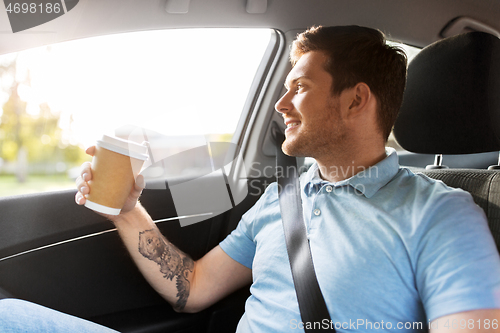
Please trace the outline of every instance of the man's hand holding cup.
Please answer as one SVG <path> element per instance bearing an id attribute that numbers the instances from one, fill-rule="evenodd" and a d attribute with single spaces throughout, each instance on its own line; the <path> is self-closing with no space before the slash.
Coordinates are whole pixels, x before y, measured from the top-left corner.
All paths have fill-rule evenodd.
<path id="1" fill-rule="evenodd" d="M 76 180 L 77 192 L 74 199 L 78 205 L 83 205 L 105 216 L 111 220 L 115 220 L 120 213 L 127 213 L 134 208 L 141 193 L 145 186 L 144 177 L 138 174 L 147 158 L 147 146 L 138 144 L 134 142 L 107 136 L 103 136 L 102 140 L 98 141 L 97 145 L 87 149 L 86 153 L 92 156 L 94 161 L 83 163 L 80 175 Z"/>

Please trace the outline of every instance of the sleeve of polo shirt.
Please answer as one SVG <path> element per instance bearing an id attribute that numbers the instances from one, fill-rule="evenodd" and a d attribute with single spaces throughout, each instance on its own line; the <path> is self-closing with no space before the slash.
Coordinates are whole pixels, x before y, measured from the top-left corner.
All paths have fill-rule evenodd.
<path id="1" fill-rule="evenodd" d="M 252 225 L 254 223 L 258 223 L 260 207 L 266 202 L 266 197 L 270 195 L 270 190 L 277 186 L 275 182 L 266 188 L 267 189 L 254 206 L 243 215 L 236 229 L 223 240 L 219 245 L 225 253 L 229 255 L 233 259 L 243 265 L 251 269 L 256 249 L 256 245 L 254 241 L 255 234 L 253 236 Z"/>
<path id="2" fill-rule="evenodd" d="M 461 190 L 455 190 L 445 195 L 424 212 L 427 225 L 419 243 L 416 271 L 416 283 L 429 320 L 433 320 L 446 315 L 473 310 L 491 308 L 500 308 L 500 258 L 483 210 L 475 204 L 470 194 Z"/>
<path id="3" fill-rule="evenodd" d="M 251 269 L 253 260 L 255 253 L 256 247 L 254 243 L 252 238 L 248 234 L 248 227 L 247 222 L 243 216 L 236 229 L 222 241 L 219 245 L 225 253 L 229 255 L 232 259 L 247 267 Z"/>

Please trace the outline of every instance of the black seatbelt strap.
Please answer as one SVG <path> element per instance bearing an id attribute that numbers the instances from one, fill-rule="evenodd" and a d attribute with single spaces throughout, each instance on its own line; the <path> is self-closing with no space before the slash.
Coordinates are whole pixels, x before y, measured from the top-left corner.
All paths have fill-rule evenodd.
<path id="1" fill-rule="evenodd" d="M 299 179 L 296 158 L 284 154 L 281 147 L 285 138 L 281 131 L 274 129 L 273 134 L 276 144 L 277 177 L 280 209 L 283 223 L 284 233 L 292 274 L 302 320 L 306 333 L 324 331 L 323 326 L 329 325 L 326 330 L 336 332 L 331 322 L 329 313 L 315 274 L 309 243 L 303 218 Z"/>

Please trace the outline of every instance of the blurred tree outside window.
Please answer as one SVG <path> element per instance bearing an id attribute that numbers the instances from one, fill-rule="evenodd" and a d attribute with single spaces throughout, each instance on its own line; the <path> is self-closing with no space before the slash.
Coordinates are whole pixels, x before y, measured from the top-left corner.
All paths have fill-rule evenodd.
<path id="1" fill-rule="evenodd" d="M 37 111 L 29 113 L 27 109 L 27 102 L 21 98 L 20 92 L 30 87 L 30 78 L 29 71 L 23 76 L 17 72 L 17 56 L 7 56 L 0 65 L 0 78 L 3 92 L 9 96 L 0 111 L 0 192 L 2 196 L 18 192 L 13 188 L 18 184 L 23 185 L 28 182 L 28 175 L 32 176 L 34 183 L 33 193 L 41 188 L 40 179 L 46 178 L 47 189 L 52 189 L 50 183 L 62 183 L 67 186 L 71 181 L 65 173 L 68 167 L 83 163 L 87 158 L 79 145 L 68 144 L 63 141 L 61 136 L 62 132 L 59 126 L 60 114 L 52 111 L 47 103 L 40 103 Z"/>

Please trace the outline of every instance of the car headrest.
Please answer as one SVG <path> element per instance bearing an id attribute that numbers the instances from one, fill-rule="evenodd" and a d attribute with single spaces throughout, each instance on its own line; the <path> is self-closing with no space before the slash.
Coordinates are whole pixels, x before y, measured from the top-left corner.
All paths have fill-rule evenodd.
<path id="1" fill-rule="evenodd" d="M 436 154 L 465 154 L 495 151 L 500 151 L 500 39 L 492 35 L 481 32 L 470 32 L 441 40 L 426 47 L 409 64 L 406 89 L 402 106 L 394 128 L 394 133 L 397 141 L 406 150 L 417 153 Z"/>

